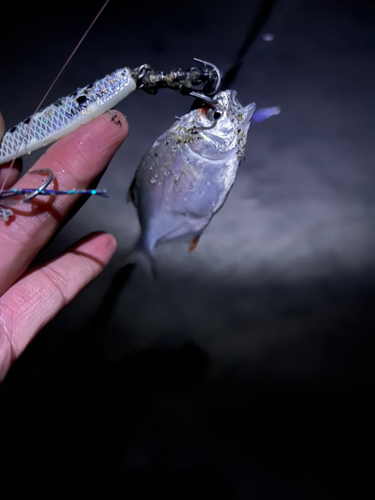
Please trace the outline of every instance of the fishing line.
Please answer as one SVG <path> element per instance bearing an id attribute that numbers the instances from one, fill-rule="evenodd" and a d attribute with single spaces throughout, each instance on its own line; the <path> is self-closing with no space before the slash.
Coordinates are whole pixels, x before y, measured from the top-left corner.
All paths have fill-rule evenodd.
<path id="1" fill-rule="evenodd" d="M 221 90 L 226 90 L 233 82 L 236 78 L 246 56 L 251 46 L 257 38 L 269 18 L 277 0 L 264 0 L 260 5 L 250 26 L 245 39 L 238 51 L 235 61 L 231 68 L 227 71 L 222 79 L 222 83 Z"/>
<path id="2" fill-rule="evenodd" d="M 220 90 L 226 90 L 235 80 L 242 66 L 244 59 L 248 52 L 251 46 L 257 38 L 269 18 L 277 0 L 265 0 L 260 3 L 254 18 L 251 22 L 247 34 L 243 43 L 237 52 L 237 55 L 234 63 L 228 71 L 224 75 L 221 80 Z M 203 99 L 198 98 L 194 100 L 190 110 L 193 110 L 202 107 Z"/>

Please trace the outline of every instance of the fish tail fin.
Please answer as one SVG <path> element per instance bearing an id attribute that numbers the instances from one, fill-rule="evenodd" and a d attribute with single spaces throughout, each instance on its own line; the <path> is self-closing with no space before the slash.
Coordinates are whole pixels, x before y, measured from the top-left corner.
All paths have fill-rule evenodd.
<path id="1" fill-rule="evenodd" d="M 152 250 L 143 244 L 142 238 L 139 239 L 134 247 L 125 258 L 124 266 L 133 264 L 134 265 L 139 264 L 149 277 L 154 282 L 158 277 L 155 260 Z"/>

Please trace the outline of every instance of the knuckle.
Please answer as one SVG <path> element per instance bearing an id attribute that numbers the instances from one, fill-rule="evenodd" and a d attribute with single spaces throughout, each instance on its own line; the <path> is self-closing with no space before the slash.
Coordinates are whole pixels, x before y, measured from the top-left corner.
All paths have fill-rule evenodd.
<path id="1" fill-rule="evenodd" d="M 59 272 L 57 268 L 54 268 L 51 266 L 45 268 L 39 269 L 43 277 L 43 281 L 47 281 L 53 293 L 57 293 L 62 307 L 65 307 L 69 301 L 68 296 L 69 282 L 63 274 Z"/>

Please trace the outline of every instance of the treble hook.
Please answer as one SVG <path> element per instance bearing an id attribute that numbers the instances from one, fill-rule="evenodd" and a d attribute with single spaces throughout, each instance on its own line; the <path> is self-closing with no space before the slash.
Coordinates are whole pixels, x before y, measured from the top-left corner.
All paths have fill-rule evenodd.
<path id="1" fill-rule="evenodd" d="M 199 93 L 194 91 L 192 91 L 188 94 L 191 96 L 198 98 L 198 99 L 202 100 L 208 104 L 213 106 L 216 105 L 217 105 L 217 101 L 215 99 L 208 96 L 204 94 Z"/>
<path id="2" fill-rule="evenodd" d="M 76 195 L 95 195 L 107 197 L 106 190 L 86 189 L 76 190 L 78 189 L 73 189 L 65 191 L 63 190 L 50 190 L 46 189 L 52 181 L 54 177 L 52 170 L 48 169 L 32 170 L 30 173 L 48 173 L 48 178 L 42 183 L 40 187 L 36 189 L 32 188 L 15 188 L 4 191 L 0 193 L 0 219 L 6 223 L 13 214 L 13 210 L 3 207 L 11 204 L 15 205 L 24 202 L 28 202 L 37 196 L 46 196 L 69 195 L 75 194 Z M 24 197 L 20 200 L 14 200 L 11 198 L 22 196 Z"/>
<path id="3" fill-rule="evenodd" d="M 209 97 L 211 94 L 215 95 L 221 84 L 221 75 L 219 70 L 214 64 L 195 58 L 193 59 L 207 66 L 209 66 L 214 69 L 217 77 L 215 86 L 213 90 L 204 94 L 200 92 L 192 91 L 189 92 L 189 95 L 196 98 L 192 105 L 190 109 L 192 110 L 197 108 L 201 106 L 201 100 L 210 106 L 215 106 L 218 104 L 214 97 Z"/>
<path id="4" fill-rule="evenodd" d="M 52 181 L 54 177 L 52 170 L 48 169 L 37 169 L 39 170 L 34 170 L 29 173 L 47 173 L 49 174 L 47 179 L 42 183 L 40 187 L 31 193 L 26 195 L 22 201 L 22 202 L 26 202 L 29 201 L 40 194 L 40 192 L 46 188 Z"/>
<path id="5" fill-rule="evenodd" d="M 221 74 L 217 66 L 212 63 L 196 58 L 192 58 L 196 61 L 199 62 L 205 66 L 211 67 L 215 72 L 217 76 L 217 80 L 215 86 L 213 90 L 207 93 L 207 95 L 216 94 L 216 93 L 219 88 L 221 84 Z"/>

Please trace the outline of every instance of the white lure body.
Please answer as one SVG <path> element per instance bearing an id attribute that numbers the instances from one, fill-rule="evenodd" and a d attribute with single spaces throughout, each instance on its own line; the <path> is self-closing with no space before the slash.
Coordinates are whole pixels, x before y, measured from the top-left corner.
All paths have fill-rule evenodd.
<path id="1" fill-rule="evenodd" d="M 89 85 L 78 90 L 66 97 L 58 99 L 55 103 L 37 112 L 34 116 L 30 117 L 6 132 L 0 144 L 0 165 L 51 143 L 112 108 L 119 102 L 136 89 L 137 86 L 129 68 L 122 68 Z"/>

